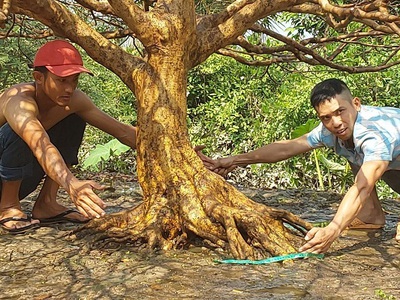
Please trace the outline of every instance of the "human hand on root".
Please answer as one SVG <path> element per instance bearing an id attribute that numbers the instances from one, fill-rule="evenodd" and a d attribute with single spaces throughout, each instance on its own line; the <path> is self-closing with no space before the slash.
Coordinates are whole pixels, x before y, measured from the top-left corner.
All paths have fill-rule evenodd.
<path id="1" fill-rule="evenodd" d="M 327 227 L 323 228 L 313 228 L 306 234 L 305 239 L 308 242 L 299 248 L 299 252 L 308 252 L 317 254 L 319 253 L 323 253 L 327 252 L 331 245 L 340 234 L 340 232 L 336 226 L 331 226 L 331 222 Z"/>

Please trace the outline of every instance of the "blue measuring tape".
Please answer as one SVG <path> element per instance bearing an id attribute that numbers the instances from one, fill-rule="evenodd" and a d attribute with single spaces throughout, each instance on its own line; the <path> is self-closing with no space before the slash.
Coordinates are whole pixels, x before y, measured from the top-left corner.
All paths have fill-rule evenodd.
<path id="1" fill-rule="evenodd" d="M 287 260 L 301 258 L 315 258 L 322 259 L 324 258 L 324 254 L 317 254 L 305 252 L 303 253 L 296 253 L 285 255 L 272 257 L 260 260 L 241 260 L 231 259 L 215 260 L 213 261 L 217 263 L 228 264 L 241 264 L 258 265 L 267 264 Z"/>

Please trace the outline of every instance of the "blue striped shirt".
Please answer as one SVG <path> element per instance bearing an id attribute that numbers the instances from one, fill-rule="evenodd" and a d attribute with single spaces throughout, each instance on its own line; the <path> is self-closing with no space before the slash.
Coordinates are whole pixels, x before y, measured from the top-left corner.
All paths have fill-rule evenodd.
<path id="1" fill-rule="evenodd" d="M 333 148 L 337 154 L 343 156 L 355 165 L 360 166 L 365 162 L 372 161 L 390 161 L 388 169 L 395 169 L 400 170 L 400 109 L 391 107 L 381 107 L 367 106 L 363 105 L 358 113 L 354 126 L 353 139 L 355 145 L 354 149 L 347 149 L 343 141 L 335 136 L 321 123 L 307 135 L 307 141 L 312 148 L 317 148 L 324 147 Z"/>

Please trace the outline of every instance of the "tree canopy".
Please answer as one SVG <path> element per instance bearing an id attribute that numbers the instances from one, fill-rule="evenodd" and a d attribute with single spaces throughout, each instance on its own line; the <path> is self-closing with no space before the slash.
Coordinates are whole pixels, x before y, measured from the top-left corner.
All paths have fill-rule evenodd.
<path id="1" fill-rule="evenodd" d="M 329 1 L 325 0 L 313 1 L 295 0 L 275 1 L 139 1 L 117 0 L 110 1 L 72 0 L 59 1 L 51 0 L 30 1 L 24 0 L 1 0 L 0 24 L 3 29 L 0 33 L 0 38 L 10 37 L 47 38 L 53 36 L 66 37 L 79 44 L 97 61 L 124 78 L 113 58 L 120 56 L 124 57 L 124 71 L 131 67 L 138 67 L 148 55 L 156 51 L 163 51 L 166 43 L 173 43 L 172 39 L 178 30 L 188 36 L 196 36 L 187 48 L 191 68 L 202 62 L 212 53 L 217 53 L 231 57 L 245 64 L 263 66 L 299 61 L 314 65 L 325 65 L 332 68 L 352 73 L 383 70 L 398 63 L 399 27 L 399 1 Z M 134 58 L 121 49 L 118 45 L 131 45 L 137 48 L 139 56 Z M 282 32 L 287 27 L 297 28 L 291 32 Z M 44 26 L 38 26 L 34 20 L 40 21 Z"/>

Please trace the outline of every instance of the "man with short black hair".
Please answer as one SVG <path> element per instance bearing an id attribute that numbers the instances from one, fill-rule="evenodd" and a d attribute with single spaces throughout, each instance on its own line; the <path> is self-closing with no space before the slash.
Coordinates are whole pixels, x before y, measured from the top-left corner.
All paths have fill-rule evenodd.
<path id="1" fill-rule="evenodd" d="M 311 95 L 311 103 L 322 123 L 309 133 L 295 139 L 275 142 L 264 146 L 256 150 L 242 154 L 213 160 L 202 155 L 200 156 L 206 167 L 224 176 L 238 166 L 259 163 L 271 163 L 281 161 L 316 148 L 324 147 L 333 148 L 337 154 L 345 157 L 350 163 L 355 179 L 354 183 L 346 193 L 332 221 L 324 228 L 313 228 L 306 234 L 306 244 L 301 247 L 299 251 L 318 253 L 326 252 L 337 237 L 347 228 L 374 229 L 382 228 L 385 223 L 385 216 L 376 192 L 375 185 L 378 180 L 382 179 L 396 192 L 400 194 L 400 109 L 396 108 L 367 106 L 363 105 L 358 97 L 353 97 L 348 87 L 343 81 L 336 79 L 328 79 L 316 85 L 313 89 Z M 400 241 L 400 222 L 397 227 L 396 240 Z"/>
<path id="2" fill-rule="evenodd" d="M 136 148 L 136 128 L 118 121 L 100 110 L 85 93 L 77 89 L 78 80 L 81 73 L 93 74 L 84 67 L 81 56 L 76 48 L 65 40 L 55 40 L 47 43 L 38 50 L 34 60 L 33 83 L 23 83 L 12 86 L 0 95 L 0 157 L 1 196 L 0 201 L 0 224 L 3 229 L 13 234 L 24 232 L 39 225 L 57 222 L 68 222 L 83 223 L 92 218 L 98 218 L 104 215 L 105 204 L 93 190 L 104 188 L 93 180 L 78 180 L 68 168 L 77 163 L 77 155 L 83 136 L 86 122 L 111 135 L 132 148 Z M 25 214 L 22 210 L 19 201 L 35 190 L 45 175 L 44 183 L 32 211 L 32 217 Z M 56 196 L 60 185 L 67 191 L 78 211 L 70 210 L 56 202 Z"/>

